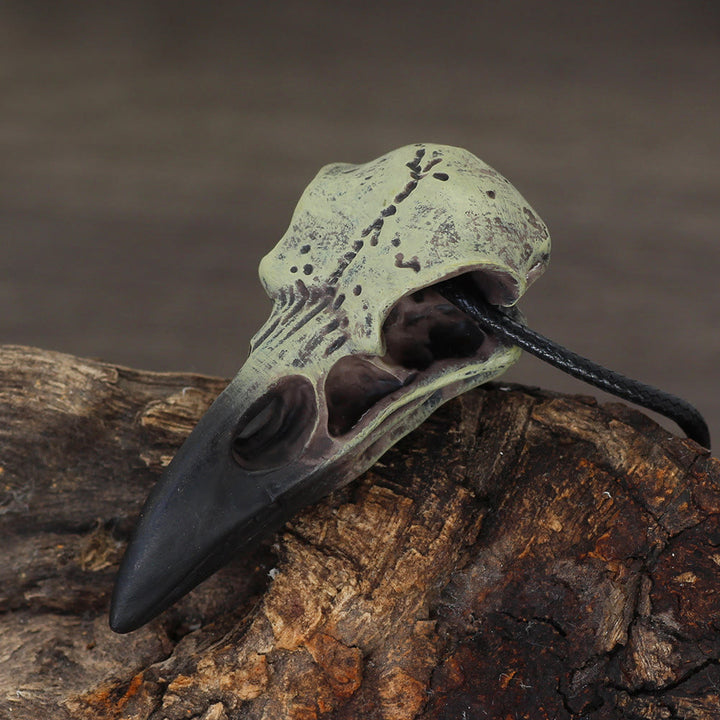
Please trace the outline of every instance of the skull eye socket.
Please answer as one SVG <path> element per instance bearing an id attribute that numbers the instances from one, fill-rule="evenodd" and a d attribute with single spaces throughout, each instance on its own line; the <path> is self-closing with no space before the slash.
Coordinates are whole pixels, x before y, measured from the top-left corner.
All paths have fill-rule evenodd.
<path id="1" fill-rule="evenodd" d="M 485 342 L 485 333 L 469 318 L 432 288 L 426 288 L 403 298 L 393 308 L 385 322 L 383 329 L 389 359 L 403 367 L 422 371 L 427 369 L 436 361 L 455 358 L 468 358 L 474 356 Z"/>
<path id="2" fill-rule="evenodd" d="M 486 356 L 493 346 L 487 335 L 472 320 L 430 286 L 403 297 L 391 310 L 383 326 L 383 331 L 387 353 L 379 362 L 395 367 L 404 381 L 365 358 L 354 356 L 342 357 L 329 371 L 325 386 L 328 412 L 328 432 L 335 437 L 345 435 L 358 425 L 369 410 L 385 397 L 414 381 L 418 374 L 430 369 L 443 361 Z"/>
<path id="3" fill-rule="evenodd" d="M 494 305 L 499 305 L 508 306 L 514 303 L 520 295 L 520 291 L 517 280 L 510 273 L 499 270 L 486 270 L 472 272 L 471 276 L 484 298 L 490 303 Z"/>
<path id="4" fill-rule="evenodd" d="M 270 470 L 286 464 L 297 457 L 303 449 L 315 424 L 317 413 L 314 390 L 309 380 L 302 376 L 290 376 L 279 381 L 264 395 L 253 403 L 243 415 L 235 429 L 232 441 L 232 456 L 240 466 L 248 470 Z"/>

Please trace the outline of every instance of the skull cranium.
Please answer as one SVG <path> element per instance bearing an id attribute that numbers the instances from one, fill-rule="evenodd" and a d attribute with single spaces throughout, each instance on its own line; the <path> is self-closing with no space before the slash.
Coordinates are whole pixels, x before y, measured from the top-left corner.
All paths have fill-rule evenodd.
<path id="1" fill-rule="evenodd" d="M 419 144 L 398 149 L 364 165 L 335 164 L 324 167 L 304 192 L 285 235 L 260 264 L 260 279 L 275 304 L 270 317 L 253 339 L 246 363 L 190 435 L 149 497 L 119 573 L 111 613 L 111 626 L 120 632 L 135 629 L 190 590 L 238 551 L 280 526 L 292 513 L 360 474 L 445 401 L 504 372 L 521 351 L 496 341 L 433 288 L 438 282 L 467 273 L 490 303 L 511 307 L 546 266 L 551 248 L 548 230 L 529 205 L 504 177 L 465 150 L 441 145 Z"/>

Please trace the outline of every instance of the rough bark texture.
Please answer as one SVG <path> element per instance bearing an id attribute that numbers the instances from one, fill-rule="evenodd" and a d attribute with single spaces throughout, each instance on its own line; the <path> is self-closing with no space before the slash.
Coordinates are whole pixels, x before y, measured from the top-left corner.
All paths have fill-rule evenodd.
<path id="1" fill-rule="evenodd" d="M 674 438 L 641 414 L 620 405 L 597 406 L 592 399 L 557 395 L 523 387 L 489 386 L 449 403 L 359 480 L 294 519 L 278 537 L 212 578 L 159 619 L 129 636 L 113 636 L 105 620 L 114 571 L 137 512 L 157 474 L 225 382 L 195 375 L 153 374 L 29 348 L 4 347 L 0 357 L 0 717 L 21 719 L 198 718 L 204 720 L 346 718 L 577 718 L 717 718 L 720 714 L 720 464 L 691 441 Z"/>

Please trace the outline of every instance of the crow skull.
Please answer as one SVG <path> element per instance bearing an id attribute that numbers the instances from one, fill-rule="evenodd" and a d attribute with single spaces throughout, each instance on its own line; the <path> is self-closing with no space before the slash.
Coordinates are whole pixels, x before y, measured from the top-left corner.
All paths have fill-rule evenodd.
<path id="1" fill-rule="evenodd" d="M 253 339 L 246 363 L 190 435 L 149 497 L 119 573 L 110 622 L 120 632 L 138 627 L 192 588 L 230 558 L 280 526 L 291 514 L 360 474 L 445 401 L 504 372 L 519 357 L 519 349 L 499 343 L 432 288 L 437 282 L 468 273 L 487 300 L 495 305 L 512 306 L 547 265 L 550 248 L 548 229 L 506 178 L 465 150 L 432 144 L 418 144 L 398 149 L 363 165 L 335 164 L 324 167 L 303 193 L 286 234 L 260 264 L 260 278 L 274 305 L 270 317 Z"/>

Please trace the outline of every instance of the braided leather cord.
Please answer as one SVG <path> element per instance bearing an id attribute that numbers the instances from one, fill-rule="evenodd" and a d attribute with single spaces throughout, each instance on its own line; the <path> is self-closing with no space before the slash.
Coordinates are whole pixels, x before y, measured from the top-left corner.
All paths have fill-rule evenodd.
<path id="1" fill-rule="evenodd" d="M 557 368 L 579 379 L 595 386 L 609 393 L 661 414 L 671 419 L 691 438 L 706 448 L 710 449 L 710 434 L 706 423 L 699 411 L 686 401 L 652 386 L 633 380 L 600 365 L 563 347 L 520 323 L 498 308 L 487 303 L 480 294 L 470 277 L 461 276 L 443 282 L 435 287 L 443 296 L 476 321 L 479 325 L 507 343 L 516 345 Z"/>

